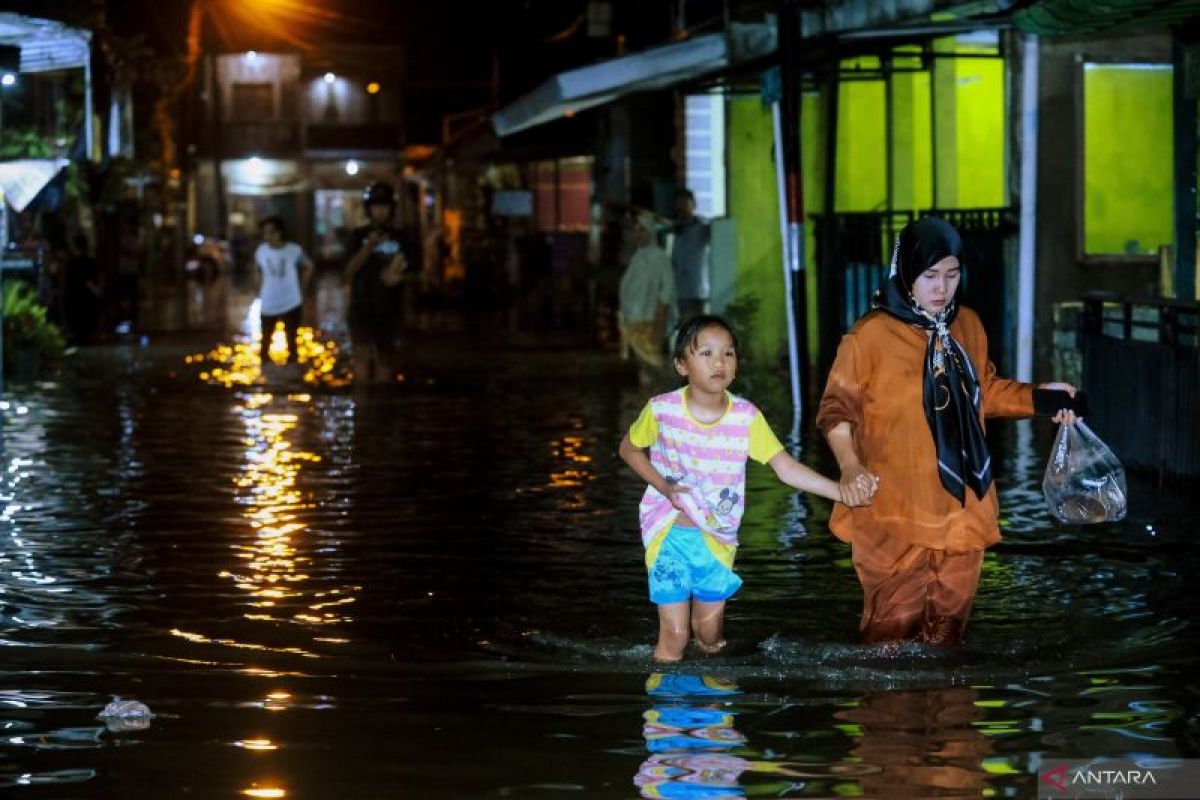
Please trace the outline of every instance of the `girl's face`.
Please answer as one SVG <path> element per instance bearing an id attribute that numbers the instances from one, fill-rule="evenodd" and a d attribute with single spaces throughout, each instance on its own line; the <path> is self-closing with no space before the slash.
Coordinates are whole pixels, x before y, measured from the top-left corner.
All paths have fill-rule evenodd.
<path id="1" fill-rule="evenodd" d="M 268 224 L 263 226 L 262 231 L 264 240 L 269 246 L 278 247 L 283 244 L 283 236 L 280 230 L 273 225 Z"/>
<path id="2" fill-rule="evenodd" d="M 922 309 L 931 314 L 937 314 L 944 310 L 955 295 L 961 278 L 961 269 L 959 261 L 955 256 L 948 256 L 917 276 L 913 283 L 911 290 L 913 297 Z"/>
<path id="3" fill-rule="evenodd" d="M 675 361 L 676 369 L 679 375 L 686 378 L 690 385 L 707 392 L 716 393 L 723 393 L 736 377 L 738 359 L 731 334 L 721 326 L 711 325 L 701 330 L 690 348 L 686 348 L 684 359 Z"/>

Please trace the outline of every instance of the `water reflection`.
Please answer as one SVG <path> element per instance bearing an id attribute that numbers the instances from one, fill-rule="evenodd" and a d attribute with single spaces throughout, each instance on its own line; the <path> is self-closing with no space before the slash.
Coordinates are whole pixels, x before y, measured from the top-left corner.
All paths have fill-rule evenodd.
<path id="1" fill-rule="evenodd" d="M 206 353 L 193 354 L 185 357 L 185 363 L 200 366 L 198 376 L 201 381 L 230 388 L 251 387 L 263 383 L 267 376 L 260 359 L 259 340 L 260 332 L 252 331 L 250 335 L 241 337 L 230 343 L 220 343 Z M 300 326 L 296 334 L 296 375 L 306 385 L 336 388 L 348 386 L 353 378 L 339 362 L 339 348 L 337 342 L 322 337 L 318 331 L 308 326 Z M 290 346 L 281 322 L 272 333 L 269 357 L 276 367 L 285 367 Z"/>
<path id="2" fill-rule="evenodd" d="M 712 675 L 654 673 L 646 680 L 646 693 L 656 701 L 644 714 L 643 737 L 650 756 L 642 762 L 633 781 L 644 798 L 739 798 L 751 796 L 784 796 L 811 785 L 823 791 L 827 783 L 834 792 L 847 788 L 844 776 L 862 774 L 864 769 L 852 764 L 805 764 L 781 759 L 774 752 L 761 753 L 749 748 L 747 737 L 733 726 L 739 714 L 734 704 L 741 691 L 733 681 Z"/>
<path id="3" fill-rule="evenodd" d="M 877 768 L 857 777 L 863 794 L 874 797 L 914 798 L 921 797 L 977 797 L 987 792 L 988 774 L 982 763 L 992 750 L 991 740 L 977 729 L 985 714 L 977 705 L 978 692 L 969 686 L 887 692 L 867 692 L 853 707 L 834 713 L 845 726 L 844 731 L 854 736 L 853 757 L 864 765 Z"/>
<path id="4" fill-rule="evenodd" d="M 327 581 L 314 584 L 314 571 L 326 572 L 334 556 L 332 548 L 319 548 L 305 515 L 316 506 L 316 498 L 301 489 L 300 474 L 305 467 L 322 463 L 318 454 L 294 445 L 301 412 L 308 413 L 313 399 L 308 395 L 294 393 L 278 404 L 272 394 L 260 393 L 247 396 L 242 406 L 235 408 L 245 427 L 245 461 L 241 476 L 237 478 L 238 500 L 244 507 L 243 515 L 250 529 L 250 537 L 233 547 L 242 564 L 237 568 L 219 573 L 248 595 L 249 610 L 245 619 L 268 622 L 288 622 L 314 626 L 347 624 L 353 621 L 349 611 L 362 587 Z M 340 637 L 324 636 L 325 641 L 346 641 Z M 327 563 L 314 564 L 318 556 Z"/>

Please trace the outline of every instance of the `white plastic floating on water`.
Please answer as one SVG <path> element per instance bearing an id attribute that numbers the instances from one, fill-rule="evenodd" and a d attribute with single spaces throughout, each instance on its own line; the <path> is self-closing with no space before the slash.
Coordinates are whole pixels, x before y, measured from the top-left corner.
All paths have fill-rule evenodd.
<path id="1" fill-rule="evenodd" d="M 98 715 L 99 719 L 115 718 L 120 719 L 150 719 L 155 716 L 146 704 L 136 700 L 123 700 L 118 696 L 114 695 L 112 701 L 108 703 Z"/>
<path id="2" fill-rule="evenodd" d="M 135 700 L 123 700 L 118 696 L 114 695 L 112 701 L 96 716 L 103 721 L 109 732 L 118 733 L 144 730 L 150 727 L 154 715 L 146 704 Z"/>

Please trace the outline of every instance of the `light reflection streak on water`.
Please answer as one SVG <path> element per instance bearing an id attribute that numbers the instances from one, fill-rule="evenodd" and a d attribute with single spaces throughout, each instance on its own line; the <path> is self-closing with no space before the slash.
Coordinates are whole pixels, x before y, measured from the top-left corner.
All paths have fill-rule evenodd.
<path id="1" fill-rule="evenodd" d="M 89 525 L 72 537 L 64 537 L 52 522 L 70 511 L 70 495 L 55 490 L 59 475 L 46 459 L 50 450 L 45 415 L 40 407 L 32 413 L 22 414 L 18 420 L 0 420 L 4 461 L 0 467 L 0 647 L 36 647 L 63 635 L 63 631 L 77 631 L 92 625 L 107 626 L 126 608 L 96 587 L 95 574 L 111 568 L 108 558 L 117 537 L 106 536 L 93 547 L 82 538 L 94 532 Z M 87 650 L 101 647 L 94 640 L 58 642 L 61 648 Z"/>
<path id="2" fill-rule="evenodd" d="M 589 451 L 594 447 L 594 440 L 584 434 L 582 419 L 577 418 L 572 421 L 573 430 L 550 442 L 550 451 L 554 461 L 548 486 L 552 489 L 582 489 L 597 478 L 592 465 L 593 458 Z M 582 508 L 586 506 L 587 499 L 582 491 L 576 492 L 573 499 L 565 503 L 567 508 Z"/>
<path id="3" fill-rule="evenodd" d="M 312 536 L 302 514 L 314 506 L 298 487 L 298 477 L 303 467 L 321 463 L 320 455 L 294 447 L 291 440 L 299 421 L 298 414 L 274 410 L 273 395 L 260 393 L 249 396 L 239 412 L 246 429 L 246 459 L 242 474 L 235 482 L 246 503 L 245 516 L 253 535 L 247 542 L 233 546 L 238 557 L 245 562 L 243 567 L 219 573 L 249 595 L 252 611 L 244 615 L 247 619 L 271 622 L 288 622 L 320 626 L 351 622 L 347 607 L 355 603 L 358 586 L 339 586 L 317 589 L 311 587 L 312 571 L 321 569 L 303 547 Z M 307 410 L 310 398 L 306 395 L 291 395 L 285 408 Z M 333 636 L 328 639 L 344 643 L 345 638 Z"/>

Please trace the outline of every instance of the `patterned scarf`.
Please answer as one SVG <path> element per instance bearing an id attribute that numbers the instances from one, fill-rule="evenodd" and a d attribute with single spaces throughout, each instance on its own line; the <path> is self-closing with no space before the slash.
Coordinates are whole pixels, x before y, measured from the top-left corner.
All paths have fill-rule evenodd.
<path id="1" fill-rule="evenodd" d="M 970 357 L 949 332 L 958 310 L 957 295 L 937 315 L 924 311 L 912 296 L 911 289 L 914 279 L 949 255 L 961 259 L 962 243 L 958 232 L 945 221 L 930 217 L 907 225 L 898 238 L 893 253 L 890 275 L 883 289 L 875 295 L 873 305 L 906 323 L 932 333 L 925 354 L 923 376 L 923 403 L 925 413 L 935 444 L 941 483 L 964 506 L 967 486 L 981 499 L 992 483 L 991 461 L 981 421 L 981 391 L 979 381 Z"/>

